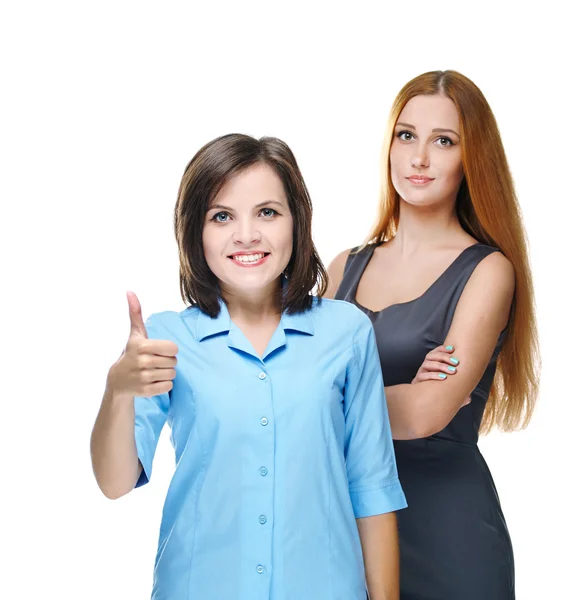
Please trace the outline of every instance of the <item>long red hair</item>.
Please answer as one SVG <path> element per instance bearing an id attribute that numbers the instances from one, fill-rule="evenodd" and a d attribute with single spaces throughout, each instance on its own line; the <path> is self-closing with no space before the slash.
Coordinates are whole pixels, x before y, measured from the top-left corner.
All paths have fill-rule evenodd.
<path id="1" fill-rule="evenodd" d="M 409 100 L 415 96 L 441 94 L 453 100 L 459 115 L 464 178 L 457 195 L 456 208 L 458 218 L 464 230 L 482 243 L 496 247 L 511 261 L 515 271 L 516 286 L 507 335 L 497 363 L 497 370 L 482 422 L 481 432 L 486 433 L 495 426 L 506 432 L 525 428 L 533 413 L 538 393 L 540 360 L 532 279 L 529 263 L 526 236 L 512 178 L 496 121 L 491 108 L 479 88 L 470 80 L 458 72 L 449 70 L 424 73 L 413 79 L 402 88 L 392 106 L 387 124 L 381 158 L 381 179 L 380 202 L 376 223 L 368 238 L 368 242 L 382 242 L 395 237 L 400 217 L 399 195 L 392 185 L 389 161 L 395 126 L 401 112 Z"/>

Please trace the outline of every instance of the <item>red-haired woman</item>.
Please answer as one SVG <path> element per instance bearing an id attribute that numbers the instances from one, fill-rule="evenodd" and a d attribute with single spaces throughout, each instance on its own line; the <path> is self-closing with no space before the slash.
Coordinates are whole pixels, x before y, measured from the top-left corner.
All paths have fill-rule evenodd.
<path id="1" fill-rule="evenodd" d="M 381 201 L 377 221 L 364 246 L 340 253 L 331 264 L 329 295 L 357 304 L 373 321 L 383 372 L 399 472 L 409 507 L 399 514 L 401 599 L 408 600 L 509 600 L 515 598 L 513 554 L 510 539 L 490 472 L 478 448 L 478 434 L 496 427 L 508 432 L 526 426 L 532 414 L 538 389 L 539 358 L 532 285 L 525 236 L 512 180 L 495 118 L 483 94 L 469 79 L 454 71 L 423 73 L 404 86 L 392 106 L 383 148 Z"/>

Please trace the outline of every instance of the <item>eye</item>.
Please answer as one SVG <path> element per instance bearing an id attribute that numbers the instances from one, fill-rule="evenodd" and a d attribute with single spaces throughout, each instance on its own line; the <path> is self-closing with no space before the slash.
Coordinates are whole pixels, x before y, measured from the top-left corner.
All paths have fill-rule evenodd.
<path id="1" fill-rule="evenodd" d="M 211 220 L 216 222 L 223 223 L 228 222 L 229 218 L 230 220 L 230 215 L 226 212 L 222 212 L 216 213 L 212 218 Z"/>
<path id="2" fill-rule="evenodd" d="M 269 208 L 264 208 L 260 211 L 260 215 L 264 217 L 269 218 L 274 216 L 278 214 L 276 210 Z"/>
<path id="3" fill-rule="evenodd" d="M 436 140 L 441 146 L 452 146 L 455 144 L 454 143 L 450 138 L 446 137 L 441 137 Z"/>
<path id="4" fill-rule="evenodd" d="M 396 137 L 403 141 L 409 141 L 413 139 L 414 137 L 413 133 L 412 133 L 408 131 L 400 131 L 400 132 L 396 134 Z"/>

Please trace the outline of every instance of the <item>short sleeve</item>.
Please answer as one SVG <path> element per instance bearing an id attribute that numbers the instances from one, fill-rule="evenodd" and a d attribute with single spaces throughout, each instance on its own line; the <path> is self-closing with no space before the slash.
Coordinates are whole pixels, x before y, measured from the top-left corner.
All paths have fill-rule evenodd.
<path id="1" fill-rule="evenodd" d="M 134 397 L 135 421 L 135 441 L 138 457 L 141 463 L 143 470 L 137 482 L 135 487 L 139 487 L 147 483 L 151 479 L 152 466 L 156 448 L 162 429 L 166 422 L 171 401 L 170 393 L 164 393 L 149 398 L 145 397 Z M 152 315 L 145 323 L 146 328 L 149 339 L 157 339 L 166 340 L 171 339 L 167 331 L 161 327 L 159 315 Z"/>
<path id="2" fill-rule="evenodd" d="M 396 511 L 407 506 L 405 497 L 398 476 L 381 369 L 373 328 L 367 317 L 361 313 L 354 341 L 354 354 L 348 370 L 345 388 L 345 454 L 350 494 L 355 517 L 359 518 Z"/>

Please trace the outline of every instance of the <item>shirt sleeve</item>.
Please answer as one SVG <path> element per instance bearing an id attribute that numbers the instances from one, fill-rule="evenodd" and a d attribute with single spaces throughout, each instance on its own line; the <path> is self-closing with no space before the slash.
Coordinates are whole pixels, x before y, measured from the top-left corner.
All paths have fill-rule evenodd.
<path id="1" fill-rule="evenodd" d="M 138 457 L 143 469 L 135 487 L 139 487 L 147 483 L 151 477 L 153 461 L 157 444 L 163 427 L 167 419 L 171 401 L 170 392 L 150 397 L 134 397 L 135 421 L 135 441 Z M 146 321 L 145 325 L 149 339 L 159 339 L 166 340 L 171 339 L 168 333 L 162 328 L 157 315 L 153 315 Z"/>
<path id="2" fill-rule="evenodd" d="M 368 318 L 362 314 L 355 334 L 353 358 L 348 370 L 345 388 L 345 455 L 350 494 L 355 516 L 359 518 L 396 511 L 407 506 L 403 490 L 399 481 L 380 363 L 373 328 Z"/>

